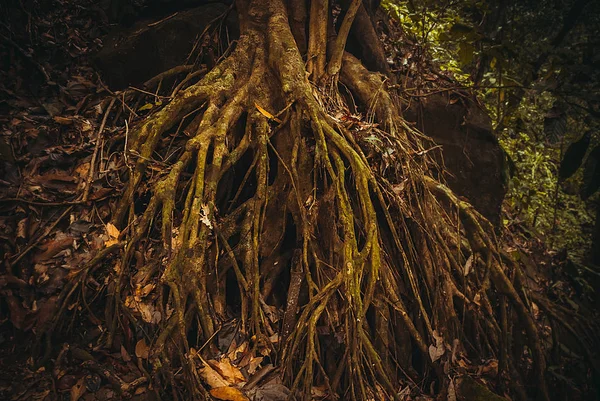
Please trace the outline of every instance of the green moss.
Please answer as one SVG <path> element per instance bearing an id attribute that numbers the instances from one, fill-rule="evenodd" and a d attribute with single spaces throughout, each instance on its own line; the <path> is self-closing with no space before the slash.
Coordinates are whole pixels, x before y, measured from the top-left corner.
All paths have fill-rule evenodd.
<path id="1" fill-rule="evenodd" d="M 507 399 L 492 392 L 487 388 L 469 376 L 462 376 L 458 382 L 458 389 L 457 391 L 458 399 L 462 401 L 506 401 Z"/>

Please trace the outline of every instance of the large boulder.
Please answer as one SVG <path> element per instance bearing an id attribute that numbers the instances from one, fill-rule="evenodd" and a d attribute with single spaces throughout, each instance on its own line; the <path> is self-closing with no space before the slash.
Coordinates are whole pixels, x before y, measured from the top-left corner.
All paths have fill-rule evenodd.
<path id="1" fill-rule="evenodd" d="M 129 27 L 118 27 L 104 38 L 104 47 L 94 58 L 94 63 L 101 72 L 104 79 L 111 89 L 122 89 L 130 85 L 137 86 L 164 71 L 184 63 L 199 35 L 209 23 L 225 13 L 229 7 L 222 3 L 212 3 L 188 10 L 180 11 L 170 17 L 141 20 Z"/>
<path id="2" fill-rule="evenodd" d="M 404 113 L 406 119 L 415 123 L 418 129 L 442 146 L 443 162 L 446 169 L 445 178 L 450 188 L 458 194 L 467 198 L 474 207 L 494 224 L 499 224 L 501 207 L 507 188 L 507 184 L 504 172 L 504 153 L 491 127 L 491 120 L 485 111 L 473 100 L 466 96 L 442 94 L 434 94 L 414 100 Z"/>

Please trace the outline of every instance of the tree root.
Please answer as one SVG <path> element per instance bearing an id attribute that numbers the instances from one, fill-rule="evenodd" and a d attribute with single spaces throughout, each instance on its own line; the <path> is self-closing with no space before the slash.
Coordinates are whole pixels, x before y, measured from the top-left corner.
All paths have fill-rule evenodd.
<path id="1" fill-rule="evenodd" d="M 182 367 L 190 397 L 203 398 L 206 393 L 193 353 L 216 336 L 222 323 L 235 314 L 246 337 L 269 343 L 270 355 L 281 367 L 284 380 L 296 394 L 310 400 L 312 387 L 318 385 L 346 399 L 400 398 L 401 382 L 411 383 L 416 376 L 428 377 L 442 394 L 449 388 L 448 370 L 456 364 L 456 354 L 477 358 L 500 358 L 505 370 L 514 372 L 507 360 L 508 312 L 517 314 L 520 324 L 512 326 L 512 331 L 525 330 L 534 364 L 533 371 L 540 399 L 549 400 L 544 376 L 545 360 L 536 326 L 527 305 L 509 278 L 510 270 L 498 251 L 491 224 L 436 179 L 438 167 L 428 153 L 426 140 L 403 121 L 380 76 L 368 72 L 353 55 L 344 54 L 339 78 L 381 126 L 367 128 L 388 145 L 396 168 L 384 176 L 367 155 L 368 144 L 340 116 L 351 114 L 334 83 L 324 94 L 309 81 L 282 1 L 249 1 L 241 24 L 243 33 L 232 54 L 190 87 L 178 89 L 169 103 L 128 132 L 125 158 L 129 161 L 129 178 L 111 221 L 126 233 L 123 243 L 102 252 L 63 292 L 60 311 L 48 333 L 52 333 L 77 287 L 82 289 L 101 259 L 122 248 L 107 307 L 107 346 L 111 346 L 119 332 L 132 324 L 150 329 L 153 376 L 166 378 L 166 385 L 176 385 L 171 369 Z M 147 322 L 124 305 L 135 289 L 152 283 L 162 294 L 154 304 L 162 319 L 158 322 Z M 161 144 L 180 125 L 187 136 L 173 139 L 179 148 L 174 161 L 156 176 L 151 168 L 164 150 Z M 321 53 L 309 62 L 310 77 L 336 83 L 339 66 L 333 64 L 329 77 Z M 318 30 L 308 39 L 308 52 L 318 52 L 321 37 Z M 271 305 L 285 310 L 281 322 L 270 315 Z M 267 340 L 279 332 L 280 345 Z"/>

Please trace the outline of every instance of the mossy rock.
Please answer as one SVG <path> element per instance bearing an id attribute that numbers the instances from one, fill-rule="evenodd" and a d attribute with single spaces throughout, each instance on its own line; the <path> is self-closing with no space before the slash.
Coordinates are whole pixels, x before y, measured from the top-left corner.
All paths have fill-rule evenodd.
<path id="1" fill-rule="evenodd" d="M 491 391 L 486 387 L 469 376 L 464 376 L 457 380 L 457 390 L 458 400 L 463 401 L 507 401 L 507 399 L 496 394 Z"/>

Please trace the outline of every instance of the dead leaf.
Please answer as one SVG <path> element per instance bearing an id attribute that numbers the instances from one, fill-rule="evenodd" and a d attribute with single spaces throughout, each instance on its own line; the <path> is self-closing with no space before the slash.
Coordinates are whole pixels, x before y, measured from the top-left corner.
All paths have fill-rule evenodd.
<path id="1" fill-rule="evenodd" d="M 217 399 L 221 400 L 230 401 L 249 401 L 248 397 L 245 396 L 239 389 L 232 387 L 221 387 L 210 390 L 210 394 Z"/>
<path id="2" fill-rule="evenodd" d="M 239 356 L 237 355 L 240 354 L 245 354 L 249 347 L 248 342 L 243 342 L 240 346 L 236 347 L 231 347 L 234 345 L 235 341 L 231 341 L 233 342 L 230 345 L 230 349 L 232 349 L 228 354 L 228 356 L 230 360 L 237 360 Z M 242 366 L 238 364 L 238 367 L 242 367 Z"/>
<path id="3" fill-rule="evenodd" d="M 478 306 L 482 306 L 480 305 L 481 295 L 478 291 L 478 294 L 477 292 L 473 299 L 473 303 L 474 303 Z"/>
<path id="4" fill-rule="evenodd" d="M 49 299 L 42 303 L 36 313 L 35 327 L 41 330 L 45 328 L 45 326 L 55 314 L 57 308 L 58 300 L 58 296 L 55 295 L 49 298 Z"/>
<path id="5" fill-rule="evenodd" d="M 290 390 L 286 387 L 279 383 L 269 382 L 256 388 L 250 392 L 254 394 L 253 398 L 254 400 L 269 401 L 285 401 L 289 399 Z"/>
<path id="6" fill-rule="evenodd" d="M 445 348 L 443 340 L 443 337 L 438 334 L 437 330 L 434 330 L 433 334 L 435 342 L 435 344 L 430 345 L 429 348 L 429 352 L 432 362 L 434 362 L 443 356 L 445 352 Z"/>
<path id="7" fill-rule="evenodd" d="M 209 360 L 208 363 L 230 384 L 236 384 L 247 381 L 246 379 L 239 369 L 236 366 L 232 365 L 230 360 L 226 356 L 219 361 L 213 360 Z"/>
<path id="8" fill-rule="evenodd" d="M 131 357 L 130 356 L 126 350 L 123 346 L 122 344 L 120 350 L 120 351 L 122 359 L 124 362 L 128 362 L 131 361 Z"/>
<path id="9" fill-rule="evenodd" d="M 147 390 L 147 388 L 145 387 L 139 387 L 135 390 L 134 394 L 136 395 L 140 395 L 146 392 Z"/>
<path id="10" fill-rule="evenodd" d="M 83 132 L 88 132 L 94 129 L 93 128 L 93 127 L 89 120 L 84 119 L 81 121 L 80 128 Z"/>
<path id="11" fill-rule="evenodd" d="M 409 179 L 406 179 L 398 184 L 392 185 L 392 190 L 396 195 L 400 195 L 403 191 L 408 180 Z"/>
<path id="12" fill-rule="evenodd" d="M 200 374 L 203 379 L 210 388 L 227 387 L 229 384 L 219 373 L 208 364 L 204 362 L 204 367 L 200 369 Z"/>
<path id="13" fill-rule="evenodd" d="M 81 396 L 85 393 L 86 389 L 85 382 L 84 384 L 85 378 L 86 377 L 81 377 L 73 387 L 71 388 L 70 393 L 70 400 L 73 401 L 78 401 Z"/>
<path id="14" fill-rule="evenodd" d="M 451 378 L 449 385 L 448 386 L 448 390 L 447 401 L 456 401 L 457 399 L 455 387 L 454 382 Z"/>
<path id="15" fill-rule="evenodd" d="M 27 239 L 28 235 L 29 217 L 25 217 L 18 222 L 17 229 L 17 238 L 20 239 Z"/>
<path id="16" fill-rule="evenodd" d="M 72 237 L 63 233 L 58 233 L 55 238 L 47 241 L 39 247 L 43 252 L 35 255 L 33 259 L 35 263 L 41 263 L 46 261 L 50 259 L 55 256 L 62 251 L 70 247 L 73 243 L 74 237 Z"/>
<path id="17" fill-rule="evenodd" d="M 469 258 L 467 260 L 464 267 L 464 276 L 466 277 L 469 273 L 471 270 L 472 264 L 473 262 L 474 256 L 472 253 Z"/>
<path id="18" fill-rule="evenodd" d="M 71 125 L 73 122 L 72 118 L 68 118 L 59 116 L 54 116 L 53 118 L 55 122 L 56 122 L 61 125 Z"/>
<path id="19" fill-rule="evenodd" d="M 148 323 L 157 324 L 162 320 L 162 316 L 161 312 L 154 307 L 154 305 L 146 303 L 141 303 L 137 305 L 137 308 L 141 314 L 144 321 Z"/>
<path id="20" fill-rule="evenodd" d="M 498 360 L 494 359 L 490 360 L 488 360 L 485 365 L 479 367 L 478 372 L 476 372 L 480 375 L 484 375 L 490 377 L 496 377 L 498 374 L 498 366 L 499 368 Z"/>
<path id="21" fill-rule="evenodd" d="M 118 243 L 118 238 L 120 234 L 120 232 L 112 223 L 108 223 L 106 226 L 106 231 L 109 237 L 109 240 L 105 242 L 106 247 L 108 247 Z"/>
<path id="22" fill-rule="evenodd" d="M 80 164 L 75 168 L 74 172 L 80 179 L 85 178 L 87 178 L 88 174 L 89 174 L 90 164 L 89 162 L 85 162 Z"/>
<path id="23" fill-rule="evenodd" d="M 251 358 L 250 362 L 248 366 L 248 374 L 252 375 L 253 374 L 254 374 L 262 362 L 264 358 L 262 357 L 258 357 L 256 358 Z"/>
<path id="24" fill-rule="evenodd" d="M 136 356 L 139 358 L 144 359 L 148 359 L 149 355 L 149 348 L 144 339 L 140 339 L 136 344 L 135 351 Z"/>
<path id="25" fill-rule="evenodd" d="M 202 204 L 200 219 L 202 223 L 206 225 L 209 229 L 213 228 L 212 224 L 209 218 L 210 213 L 208 205 L 204 204 L 203 206 Z"/>
<path id="26" fill-rule="evenodd" d="M 49 174 L 40 175 L 34 178 L 34 182 L 48 189 L 52 189 L 59 190 L 64 192 L 74 187 L 77 181 L 77 178 L 70 174 L 64 173 L 47 173 Z"/>
<path id="27" fill-rule="evenodd" d="M 273 120 L 279 123 L 283 122 L 282 121 L 270 113 L 255 102 L 255 106 L 260 113 L 264 116 L 270 120 Z"/>
<path id="28" fill-rule="evenodd" d="M 311 389 L 311 396 L 312 394 L 313 399 L 321 399 L 327 396 L 328 392 L 327 386 L 326 385 L 322 385 L 320 386 L 313 386 Z"/>
<path id="29" fill-rule="evenodd" d="M 279 311 L 277 307 L 266 304 L 261 298 L 261 302 L 263 309 L 263 310 L 268 318 L 272 323 L 277 323 L 279 320 L 279 315 L 278 313 Z"/>
<path id="30" fill-rule="evenodd" d="M 154 283 L 150 283 L 142 287 L 140 285 L 139 287 L 139 292 L 137 287 L 136 289 L 136 296 L 138 296 L 142 298 L 145 297 L 154 289 L 155 285 Z"/>
<path id="31" fill-rule="evenodd" d="M 107 232 L 110 237 L 115 239 L 119 237 L 120 233 L 120 231 L 111 223 L 107 223 L 106 228 L 106 230 Z"/>

